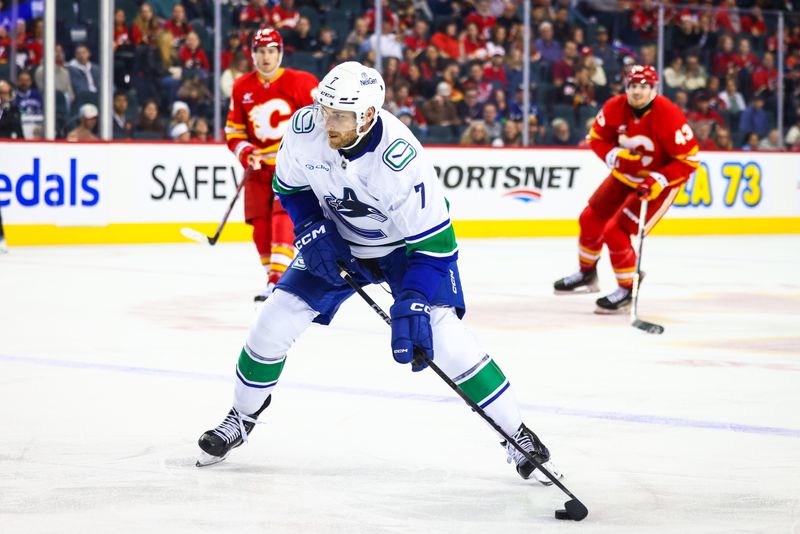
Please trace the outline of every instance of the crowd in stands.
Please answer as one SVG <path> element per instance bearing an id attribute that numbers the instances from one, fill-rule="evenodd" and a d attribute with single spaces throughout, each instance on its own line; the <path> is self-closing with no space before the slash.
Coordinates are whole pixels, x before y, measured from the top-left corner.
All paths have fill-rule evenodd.
<path id="1" fill-rule="evenodd" d="M 223 51 L 220 57 L 221 80 L 213 80 L 213 2 L 209 0 L 117 0 L 114 18 L 114 76 L 113 125 L 116 139 L 212 140 L 209 131 L 214 112 L 213 87 L 218 81 L 224 102 L 218 103 L 224 117 L 234 80 L 252 69 L 248 44 L 253 31 L 267 24 L 280 30 L 285 42 L 284 66 L 308 70 L 321 78 L 333 64 L 354 58 L 374 67 L 379 50 L 382 72 L 387 83 L 386 110 L 401 118 L 425 143 L 521 147 L 525 129 L 532 145 L 573 146 L 581 144 L 595 115 L 607 98 L 623 92 L 625 67 L 635 63 L 657 64 L 658 8 L 652 0 L 607 2 L 559 0 L 533 0 L 531 8 L 530 87 L 523 85 L 522 0 L 382 0 L 381 37 L 375 33 L 376 13 L 372 2 L 359 0 L 228 0 L 223 3 Z M 779 150 L 782 138 L 787 148 L 800 150 L 800 22 L 791 3 L 774 0 L 695 0 L 687 5 L 672 4 L 664 11 L 664 68 L 661 91 L 685 111 L 702 148 Z M 59 137 L 76 141 L 97 137 L 99 69 L 96 63 L 98 0 L 58 0 L 56 57 L 56 112 Z M 41 137 L 42 94 L 43 21 L 39 16 L 19 21 L 17 28 L 17 78 L 8 81 L 9 30 L 4 1 L 0 0 L 0 137 L 22 137 L 21 124 L 33 124 L 24 134 L 29 138 Z M 785 73 L 784 132 L 777 131 L 777 69 Z M 786 11 L 784 34 L 779 37 L 774 9 Z M 522 124 L 525 91 L 529 94 L 528 124 Z M 777 49 L 783 45 L 785 65 L 777 65 Z"/>

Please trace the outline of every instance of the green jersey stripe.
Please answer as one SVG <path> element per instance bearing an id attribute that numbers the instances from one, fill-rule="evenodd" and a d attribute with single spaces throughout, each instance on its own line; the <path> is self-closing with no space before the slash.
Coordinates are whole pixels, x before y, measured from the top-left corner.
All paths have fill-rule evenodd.
<path id="1" fill-rule="evenodd" d="M 436 256 L 447 256 L 453 254 L 457 251 L 457 245 L 454 231 L 452 225 L 449 225 L 441 231 L 422 240 L 417 242 L 411 243 L 406 242 L 407 254 L 410 255 L 415 252 Z"/>
<path id="2" fill-rule="evenodd" d="M 273 189 L 276 193 L 284 195 L 289 195 L 304 191 L 310 190 L 309 186 L 292 187 L 282 183 L 278 177 L 276 173 L 273 177 L 272 186 Z"/>

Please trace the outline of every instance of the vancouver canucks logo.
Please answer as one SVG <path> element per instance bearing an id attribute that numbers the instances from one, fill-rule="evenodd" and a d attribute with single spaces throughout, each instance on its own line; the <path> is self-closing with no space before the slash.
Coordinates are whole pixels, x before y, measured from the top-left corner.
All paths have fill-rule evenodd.
<path id="1" fill-rule="evenodd" d="M 353 189 L 344 187 L 342 198 L 337 198 L 331 195 L 324 196 L 325 201 L 342 224 L 355 233 L 360 236 L 367 239 L 381 239 L 387 236 L 381 229 L 368 229 L 362 228 L 356 225 L 359 219 L 367 218 L 382 223 L 386 222 L 388 218 L 376 208 L 359 200 Z"/>

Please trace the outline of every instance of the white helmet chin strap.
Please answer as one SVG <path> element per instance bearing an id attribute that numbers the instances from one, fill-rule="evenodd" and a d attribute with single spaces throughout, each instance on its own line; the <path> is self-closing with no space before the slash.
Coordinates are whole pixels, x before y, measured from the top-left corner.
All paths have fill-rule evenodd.
<path id="1" fill-rule="evenodd" d="M 356 120 L 357 118 L 356 130 L 357 136 L 353 143 L 347 147 L 343 147 L 342 150 L 349 150 L 357 146 L 360 141 L 370 132 L 377 122 L 377 116 L 378 118 L 377 111 L 374 115 L 371 123 L 365 132 L 360 132 L 361 128 L 365 125 L 364 119 L 357 114 Z M 363 113 L 366 114 L 366 111 Z"/>

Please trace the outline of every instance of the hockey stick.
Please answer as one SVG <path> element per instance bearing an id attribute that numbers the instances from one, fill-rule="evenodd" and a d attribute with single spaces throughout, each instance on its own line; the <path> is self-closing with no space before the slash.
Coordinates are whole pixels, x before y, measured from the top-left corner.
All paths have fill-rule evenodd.
<path id="1" fill-rule="evenodd" d="M 211 246 L 214 246 L 219 238 L 224 227 L 243 188 L 245 183 L 249 177 L 253 167 L 248 166 L 240 183 L 238 184 L 235 195 L 228 207 L 214 235 L 210 237 L 194 229 L 186 227 L 181 228 L 180 232 L 185 237 L 191 240 L 201 243 L 206 243 Z"/>
<path id="2" fill-rule="evenodd" d="M 546 469 L 530 454 L 526 451 L 506 432 L 477 404 L 466 395 L 461 388 L 446 375 L 427 355 L 422 352 L 415 351 L 415 358 L 418 362 L 427 364 L 467 405 L 490 425 L 493 429 L 545 475 L 571 499 L 564 504 L 564 510 L 556 510 L 556 517 L 560 519 L 572 519 L 576 521 L 582 521 L 588 514 L 588 510 L 582 502 L 576 497 L 554 476 Z M 392 323 L 391 319 L 377 303 L 356 283 L 348 272 L 340 264 L 340 275 L 390 327 Z"/>
<path id="3" fill-rule="evenodd" d="M 639 225 L 637 235 L 637 251 L 636 266 L 633 279 L 631 310 L 631 325 L 646 332 L 654 334 L 662 334 L 664 331 L 664 327 L 660 325 L 640 319 L 637 316 L 639 286 L 641 279 L 641 263 L 648 202 L 647 198 L 642 198 L 639 217 Z"/>

